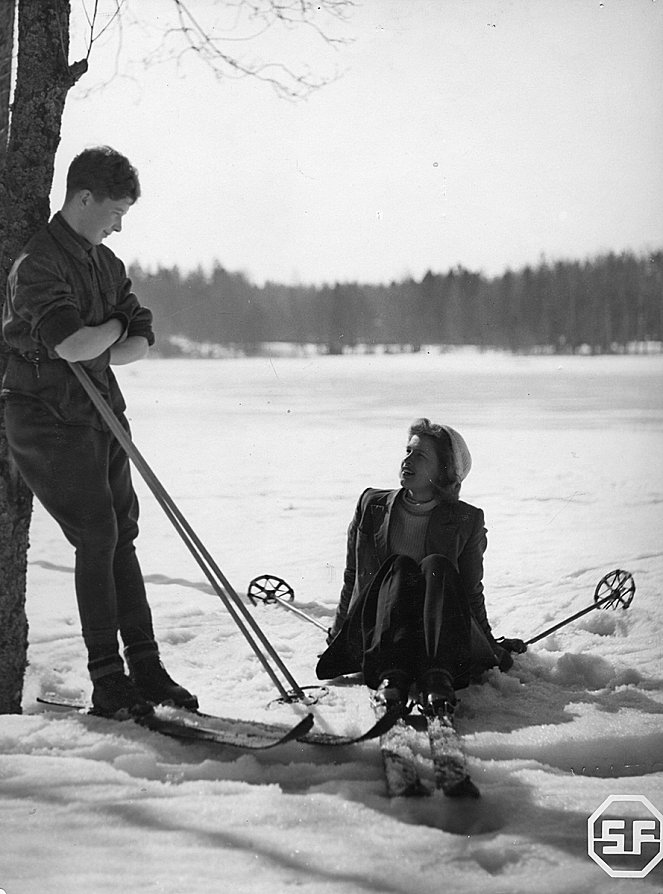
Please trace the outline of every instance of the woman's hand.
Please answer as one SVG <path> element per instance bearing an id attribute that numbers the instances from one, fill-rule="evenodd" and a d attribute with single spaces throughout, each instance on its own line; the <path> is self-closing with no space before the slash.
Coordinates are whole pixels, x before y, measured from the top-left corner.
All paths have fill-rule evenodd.
<path id="1" fill-rule="evenodd" d="M 523 653 L 527 650 L 527 646 L 523 640 L 515 638 L 510 638 L 502 637 L 498 639 L 493 639 L 493 646 L 500 671 L 507 672 L 514 664 L 511 652 Z"/>
<path id="2" fill-rule="evenodd" d="M 527 644 L 522 639 L 502 637 L 496 640 L 497 644 L 508 651 L 521 654 L 527 651 Z"/>

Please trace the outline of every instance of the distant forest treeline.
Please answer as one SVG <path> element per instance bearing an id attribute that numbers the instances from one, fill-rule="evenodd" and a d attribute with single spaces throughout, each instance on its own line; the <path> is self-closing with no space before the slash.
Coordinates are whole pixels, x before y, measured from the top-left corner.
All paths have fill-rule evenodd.
<path id="1" fill-rule="evenodd" d="M 520 352 L 542 351 L 608 353 L 656 346 L 659 351 L 663 336 L 663 251 L 643 256 L 627 253 L 609 254 L 585 261 L 544 262 L 492 278 L 458 267 L 440 275 L 429 271 L 419 282 L 411 278 L 381 286 L 346 282 L 320 286 L 285 286 L 269 282 L 262 286 L 253 285 L 244 274 L 227 272 L 218 262 L 210 272 L 181 273 L 177 268 L 147 272 L 134 265 L 129 272 L 142 302 L 153 310 L 161 353 L 174 353 L 179 341 L 223 345 L 245 354 L 257 353 L 266 341 L 317 345 L 322 350 L 335 355 L 361 346 L 394 346 L 417 351 L 422 345 L 459 346 L 469 345 Z"/>

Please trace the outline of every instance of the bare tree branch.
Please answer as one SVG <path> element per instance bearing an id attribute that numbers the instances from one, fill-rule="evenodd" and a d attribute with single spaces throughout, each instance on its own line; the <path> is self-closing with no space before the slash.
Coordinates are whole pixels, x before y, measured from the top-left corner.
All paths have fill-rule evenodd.
<path id="1" fill-rule="evenodd" d="M 144 44 L 150 47 L 142 61 L 147 67 L 174 61 L 179 67 L 189 55 L 198 59 L 220 79 L 252 78 L 270 85 L 281 97 L 293 100 L 306 98 L 312 92 L 336 80 L 339 71 L 324 73 L 318 67 L 314 70 L 303 62 L 289 62 L 297 56 L 297 30 L 302 36 L 308 31 L 333 51 L 351 42 L 348 36 L 338 32 L 339 25 L 346 29 L 356 0 L 213 0 L 174 0 L 169 4 L 161 0 L 157 20 L 145 14 L 147 7 L 136 0 L 78 0 L 83 13 L 85 37 L 84 59 L 88 61 L 94 44 L 114 27 L 117 50 L 115 73 L 86 92 L 94 92 L 120 76 L 138 82 L 127 74 L 131 67 L 121 60 L 124 27 L 141 27 L 150 35 Z M 251 45 L 251 56 L 237 48 Z M 103 14 L 104 2 L 112 8 Z M 273 58 L 286 54 L 288 59 Z"/>
<path id="2" fill-rule="evenodd" d="M 233 42 L 254 40 L 277 26 L 290 30 L 307 27 L 329 46 L 336 48 L 349 43 L 349 38 L 335 36 L 323 28 L 316 20 L 317 15 L 331 17 L 345 24 L 354 5 L 353 0 L 290 0 L 283 2 L 276 0 L 230 0 L 223 4 L 224 8 L 236 10 L 235 23 L 228 29 L 201 24 L 185 0 L 173 0 L 179 23 L 178 28 L 167 29 L 166 36 L 176 35 L 184 40 L 185 47 L 175 55 L 179 60 L 188 53 L 196 54 L 221 80 L 225 77 L 252 77 L 271 85 L 280 96 L 290 99 L 303 99 L 313 91 L 335 80 L 336 76 L 314 75 L 306 66 L 298 71 L 283 62 L 248 60 L 228 51 L 228 45 Z M 259 24 L 258 28 L 240 36 L 231 36 L 230 31 L 236 31 L 242 21 Z"/>
<path id="3" fill-rule="evenodd" d="M 94 0 L 93 11 L 89 14 L 84 1 L 83 4 L 84 13 L 89 27 L 89 37 L 86 58 L 88 60 L 94 43 L 110 28 L 115 21 L 121 18 L 121 11 L 127 0 L 115 0 L 115 10 L 108 18 L 107 23 L 95 31 L 99 12 L 99 4 L 100 0 Z"/>
<path id="4" fill-rule="evenodd" d="M 311 2 L 311 0 L 292 0 L 292 2 L 280 2 L 273 0 L 258 2 L 254 0 L 232 0 L 227 5 L 237 7 L 239 16 L 242 10 L 248 10 L 248 17 L 262 20 L 268 28 L 277 22 L 290 27 L 296 27 L 305 26 L 315 31 L 322 40 L 332 45 L 336 44 L 341 45 L 347 43 L 347 38 L 334 37 L 324 30 L 316 23 L 315 18 L 319 12 L 345 23 L 349 22 L 349 15 L 355 4 L 350 0 L 323 0 L 323 2 Z"/>

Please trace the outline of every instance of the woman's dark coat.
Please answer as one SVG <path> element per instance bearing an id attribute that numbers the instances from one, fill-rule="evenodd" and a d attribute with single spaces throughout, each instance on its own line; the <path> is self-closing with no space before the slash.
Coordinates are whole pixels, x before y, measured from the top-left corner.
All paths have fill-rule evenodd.
<path id="1" fill-rule="evenodd" d="M 348 531 L 346 563 L 342 588 L 329 646 L 321 657 L 316 669 L 318 678 L 327 679 L 361 670 L 362 648 L 359 624 L 350 622 L 360 615 L 362 603 L 369 585 L 389 556 L 389 526 L 394 504 L 402 490 L 381 490 L 369 488 L 362 493 Z M 425 541 L 425 555 L 439 554 L 449 559 L 459 572 L 472 614 L 472 677 L 499 663 L 499 648 L 494 641 L 486 613 L 483 586 L 483 557 L 487 543 L 483 510 L 459 500 L 439 502 L 431 514 Z"/>

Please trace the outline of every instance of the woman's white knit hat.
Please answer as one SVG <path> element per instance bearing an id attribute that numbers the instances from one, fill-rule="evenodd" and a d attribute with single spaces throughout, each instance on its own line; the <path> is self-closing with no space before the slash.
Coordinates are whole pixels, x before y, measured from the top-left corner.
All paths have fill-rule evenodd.
<path id="1" fill-rule="evenodd" d="M 471 454 L 463 437 L 454 429 L 447 425 L 439 425 L 439 428 L 446 432 L 449 437 L 451 443 L 457 480 L 461 482 L 465 479 L 471 470 L 472 462 Z"/>
<path id="2" fill-rule="evenodd" d="M 456 482 L 461 483 L 470 472 L 472 464 L 471 454 L 463 437 L 451 426 L 435 423 L 426 418 L 420 418 L 414 422 L 410 428 L 410 435 L 416 432 L 439 439 L 442 432 L 447 435 L 451 444 Z"/>

